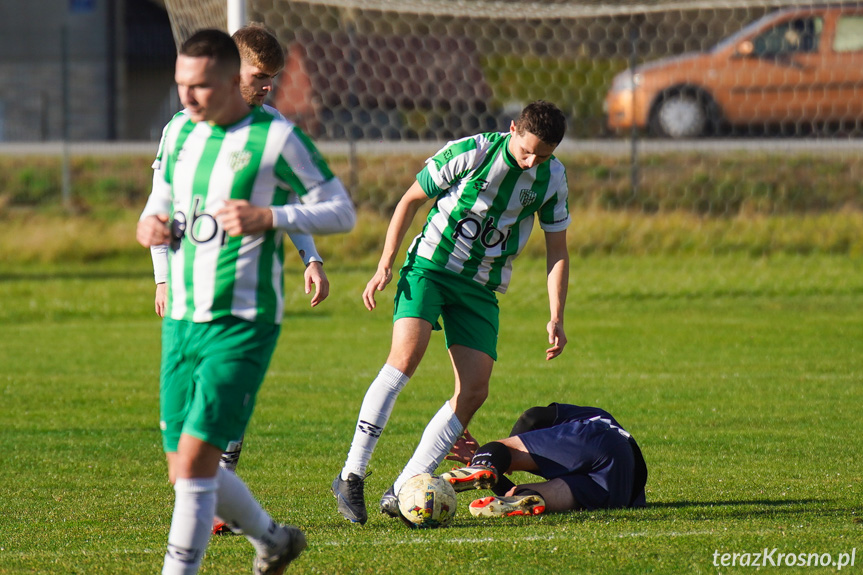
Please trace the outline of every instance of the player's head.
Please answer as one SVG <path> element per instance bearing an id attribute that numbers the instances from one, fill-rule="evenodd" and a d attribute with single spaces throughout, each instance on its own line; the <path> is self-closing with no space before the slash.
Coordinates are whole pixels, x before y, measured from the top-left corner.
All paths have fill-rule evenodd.
<path id="1" fill-rule="evenodd" d="M 236 103 L 240 96 L 239 85 L 240 55 L 234 42 L 226 33 L 213 29 L 205 29 L 197 32 L 184 42 L 179 51 L 175 71 L 175 79 L 181 101 L 188 111 L 193 121 L 205 120 L 220 124 L 231 119 L 236 110 Z"/>
<path id="2" fill-rule="evenodd" d="M 562 140 L 566 129 L 566 120 L 561 110 L 551 103 L 543 100 L 537 100 L 527 105 L 516 120 L 511 123 L 510 132 L 512 136 L 509 149 L 521 168 L 525 169 L 534 167 L 550 159 L 555 149 Z"/>
<path id="3" fill-rule="evenodd" d="M 533 407 L 523 412 L 514 425 L 509 436 L 514 436 L 531 431 L 551 427 L 557 415 L 557 409 L 554 403 L 548 406 L 539 406 Z"/>
<path id="4" fill-rule="evenodd" d="M 245 101 L 251 106 L 261 106 L 268 94 L 273 89 L 273 80 L 284 68 L 285 61 L 283 48 L 273 33 L 260 23 L 252 23 L 237 30 L 232 36 L 241 56 L 240 81 L 240 87 Z"/>

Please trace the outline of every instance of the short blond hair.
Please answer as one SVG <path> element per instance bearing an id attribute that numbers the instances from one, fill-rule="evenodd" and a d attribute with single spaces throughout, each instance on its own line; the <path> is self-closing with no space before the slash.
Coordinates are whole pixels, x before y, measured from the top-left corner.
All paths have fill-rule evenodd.
<path id="1" fill-rule="evenodd" d="M 275 35 L 263 23 L 251 23 L 235 31 L 232 37 L 238 48 L 242 61 L 273 74 L 277 73 L 283 69 L 285 64 L 284 50 Z"/>

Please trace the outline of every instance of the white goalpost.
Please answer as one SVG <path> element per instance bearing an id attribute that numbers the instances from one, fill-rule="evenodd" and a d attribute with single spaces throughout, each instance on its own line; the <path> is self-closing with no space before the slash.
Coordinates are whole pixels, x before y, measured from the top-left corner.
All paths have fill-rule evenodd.
<path id="1" fill-rule="evenodd" d="M 247 23 L 246 8 L 246 0 L 227 0 L 227 32 L 231 35 Z"/>
<path id="2" fill-rule="evenodd" d="M 169 17 L 175 42 L 178 46 L 195 31 L 202 28 L 217 28 L 232 34 L 248 22 L 248 11 L 247 0 L 165 0 L 165 4 Z"/>

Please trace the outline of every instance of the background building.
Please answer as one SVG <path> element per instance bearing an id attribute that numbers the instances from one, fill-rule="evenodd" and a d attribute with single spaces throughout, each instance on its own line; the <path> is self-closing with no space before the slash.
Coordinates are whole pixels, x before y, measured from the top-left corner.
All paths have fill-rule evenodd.
<path id="1" fill-rule="evenodd" d="M 175 50 L 168 17 L 163 7 L 148 0 L 40 0 L 35 2 L 5 2 L 0 5 L 0 142 L 70 140 L 151 140 L 177 105 L 172 99 L 172 81 Z"/>

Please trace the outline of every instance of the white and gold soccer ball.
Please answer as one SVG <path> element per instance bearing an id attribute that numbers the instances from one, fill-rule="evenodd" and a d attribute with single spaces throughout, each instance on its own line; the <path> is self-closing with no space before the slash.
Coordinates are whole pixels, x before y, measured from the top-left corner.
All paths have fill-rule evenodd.
<path id="1" fill-rule="evenodd" d="M 430 474 L 424 473 L 411 478 L 402 485 L 397 495 L 400 510 L 404 518 L 417 527 L 426 528 L 432 528 L 443 527 L 449 524 L 456 512 L 457 503 L 456 494 L 452 486 L 444 480 Z"/>

